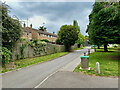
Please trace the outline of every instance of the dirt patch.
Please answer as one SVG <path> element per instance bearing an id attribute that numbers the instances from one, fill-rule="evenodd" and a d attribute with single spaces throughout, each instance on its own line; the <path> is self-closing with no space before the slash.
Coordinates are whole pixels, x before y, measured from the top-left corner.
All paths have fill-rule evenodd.
<path id="1" fill-rule="evenodd" d="M 120 60 L 120 56 L 110 56 L 106 58 L 110 59 L 115 60 Z"/>

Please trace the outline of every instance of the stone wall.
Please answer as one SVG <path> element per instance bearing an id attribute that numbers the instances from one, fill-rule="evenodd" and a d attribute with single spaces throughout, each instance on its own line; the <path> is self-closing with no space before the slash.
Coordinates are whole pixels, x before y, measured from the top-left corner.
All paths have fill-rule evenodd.
<path id="1" fill-rule="evenodd" d="M 60 52 L 64 52 L 65 50 L 65 49 L 64 45 L 48 44 L 45 46 L 45 52 L 41 52 L 40 55 L 36 55 L 39 56 L 46 55 L 55 53 Z M 14 46 L 13 50 L 12 54 L 13 52 L 12 57 L 13 60 L 15 60 L 17 59 L 18 56 L 18 60 L 19 59 L 21 55 L 20 52 L 20 47 L 23 46 L 21 45 L 26 43 L 19 43 L 17 42 Z M 34 55 L 34 51 L 33 47 L 32 47 L 29 45 L 27 45 L 24 50 L 24 58 L 26 58 L 37 57 Z M 75 45 L 70 48 L 73 49 L 77 48 L 77 47 L 76 43 Z"/>
<path id="2" fill-rule="evenodd" d="M 71 49 L 79 48 L 78 47 L 76 43 L 75 45 L 71 46 Z"/>

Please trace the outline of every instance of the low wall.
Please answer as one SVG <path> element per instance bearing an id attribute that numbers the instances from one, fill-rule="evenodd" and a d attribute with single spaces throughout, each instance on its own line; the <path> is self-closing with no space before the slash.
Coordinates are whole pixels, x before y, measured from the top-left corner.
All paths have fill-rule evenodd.
<path id="1" fill-rule="evenodd" d="M 29 58 L 33 57 L 46 55 L 55 53 L 60 52 L 64 52 L 65 50 L 65 49 L 64 45 L 48 44 L 45 46 L 45 51 L 41 52 L 40 51 L 40 55 L 34 55 L 34 51 L 33 47 L 32 47 L 29 45 L 26 46 L 24 50 L 24 58 Z M 12 54 L 12 58 L 13 60 L 20 59 L 21 54 L 20 51 L 20 46 L 21 48 L 22 44 L 26 44 L 24 43 L 17 42 L 14 46 Z M 75 45 L 70 48 L 73 49 L 77 48 L 77 47 L 76 43 Z"/>

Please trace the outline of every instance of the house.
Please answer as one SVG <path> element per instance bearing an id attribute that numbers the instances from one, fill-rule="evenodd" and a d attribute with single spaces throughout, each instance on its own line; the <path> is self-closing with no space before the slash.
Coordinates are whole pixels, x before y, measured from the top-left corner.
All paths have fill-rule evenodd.
<path id="1" fill-rule="evenodd" d="M 30 25 L 30 27 L 26 27 L 26 25 L 24 24 L 24 27 L 23 30 L 24 30 L 24 32 L 27 31 L 26 33 L 25 32 L 23 36 L 24 38 L 30 37 L 28 38 L 30 40 L 30 39 L 38 39 L 38 40 L 43 40 L 43 39 L 46 39 L 49 40 L 50 42 L 55 42 L 56 41 L 57 35 L 55 34 L 55 32 L 52 33 L 47 32 L 46 28 L 44 29 L 44 31 L 41 31 L 42 30 L 34 29 L 34 28 L 32 28 L 32 24 Z M 26 33 L 28 33 L 26 34 Z M 30 35 L 30 36 L 29 36 Z M 31 36 L 32 35 L 32 36 Z"/>
<path id="2" fill-rule="evenodd" d="M 23 32 L 23 34 L 21 38 L 28 40 L 32 40 L 32 32 L 26 29 L 27 28 L 22 28 Z"/>

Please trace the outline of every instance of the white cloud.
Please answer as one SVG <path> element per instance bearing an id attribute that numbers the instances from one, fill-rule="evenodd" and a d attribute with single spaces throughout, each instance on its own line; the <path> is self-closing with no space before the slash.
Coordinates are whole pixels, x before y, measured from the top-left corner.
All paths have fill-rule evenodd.
<path id="1" fill-rule="evenodd" d="M 29 27 L 31 23 L 34 29 L 35 28 L 39 28 L 37 27 L 44 25 L 42 24 L 47 22 L 46 18 L 45 18 L 41 16 L 34 16 L 29 18 L 28 19 L 28 23 L 27 22 L 27 20 L 23 20 L 21 21 L 25 21 L 26 25 L 28 24 L 28 26 Z"/>

